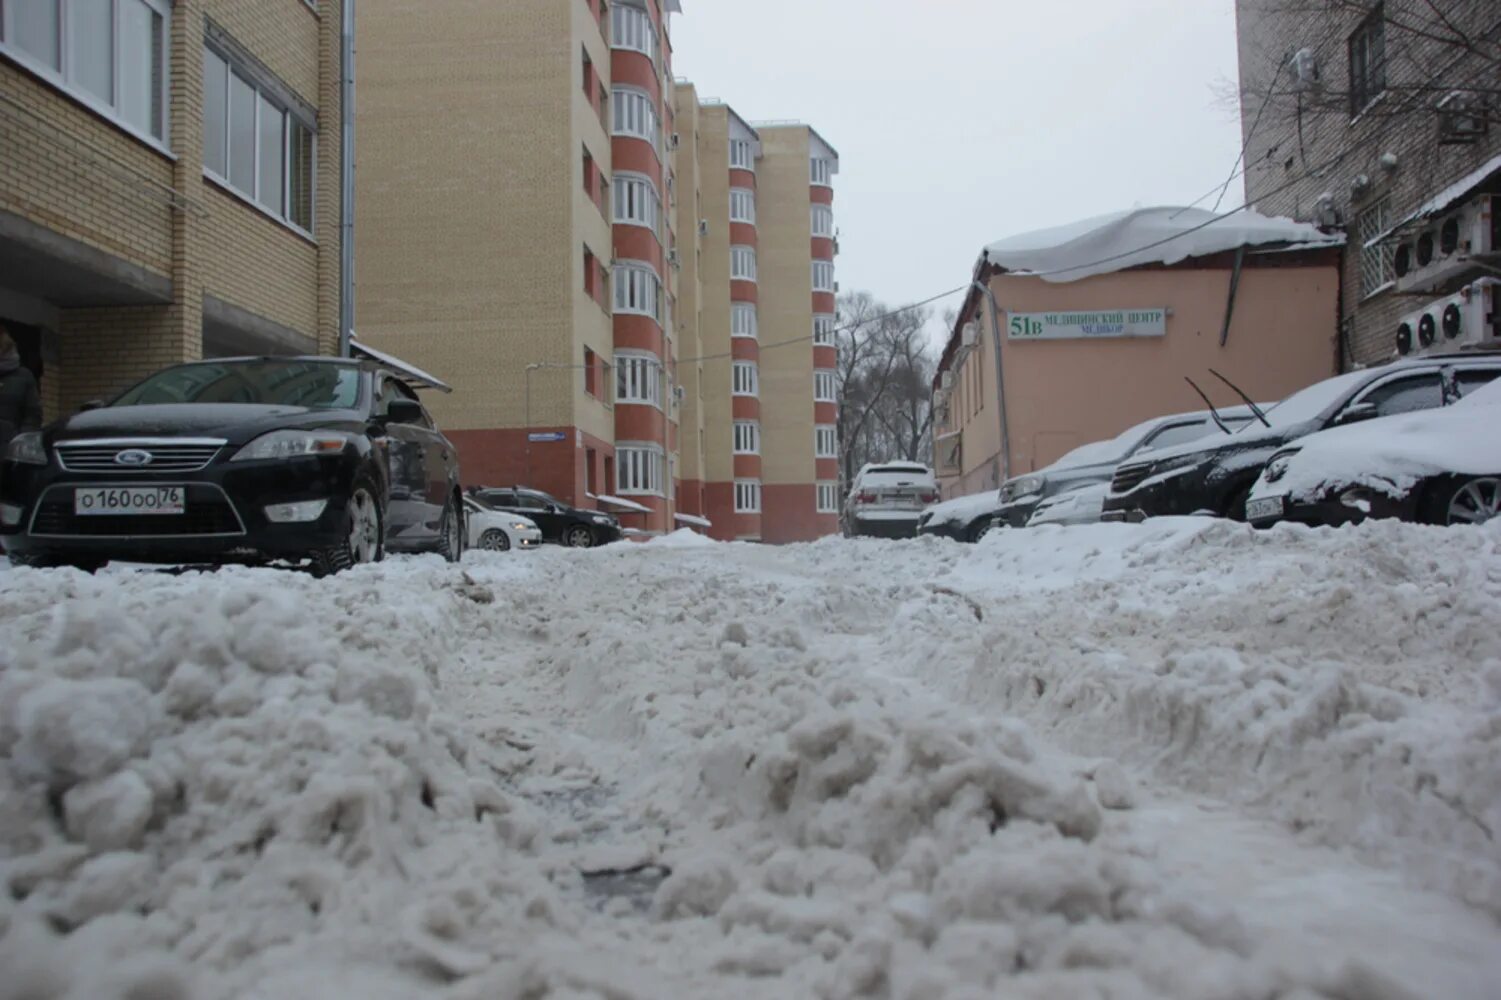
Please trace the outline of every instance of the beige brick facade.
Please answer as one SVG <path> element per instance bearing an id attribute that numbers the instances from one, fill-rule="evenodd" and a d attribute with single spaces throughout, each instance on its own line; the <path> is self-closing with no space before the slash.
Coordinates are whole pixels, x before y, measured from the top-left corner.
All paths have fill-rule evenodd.
<path id="1" fill-rule="evenodd" d="M 0 287 L 0 319 L 20 336 L 40 373 L 48 418 L 68 412 L 90 398 L 109 396 L 156 368 L 213 353 L 334 352 L 338 347 L 340 299 L 340 4 L 325 0 L 315 10 L 302 0 L 177 0 L 164 6 L 159 77 L 169 81 L 159 99 L 162 126 L 155 137 L 129 125 L 113 107 L 92 100 L 65 73 L 22 49 L 17 39 L 0 37 Z M 316 136 L 315 197 L 311 232 L 302 232 L 205 174 L 204 45 L 211 30 L 247 64 L 235 63 L 278 108 L 308 115 Z M 116 57 L 149 64 L 149 55 L 121 50 Z M 294 94 L 296 109 L 281 106 Z"/>

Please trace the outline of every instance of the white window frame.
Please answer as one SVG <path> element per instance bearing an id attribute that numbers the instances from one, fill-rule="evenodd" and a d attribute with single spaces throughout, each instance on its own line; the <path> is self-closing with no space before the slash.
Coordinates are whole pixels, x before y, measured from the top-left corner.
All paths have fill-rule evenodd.
<path id="1" fill-rule="evenodd" d="M 757 253 L 754 247 L 742 245 L 735 245 L 731 248 L 731 263 L 730 276 L 732 280 L 757 282 Z"/>
<path id="2" fill-rule="evenodd" d="M 731 306 L 731 334 L 733 338 L 758 339 L 758 315 L 756 303 L 734 302 Z"/>
<path id="3" fill-rule="evenodd" d="M 628 3 L 614 2 L 610 4 L 610 48 L 637 52 L 648 57 L 655 66 L 659 59 L 660 45 L 655 24 L 643 7 Z"/>
<path id="4" fill-rule="evenodd" d="M 821 481 L 817 483 L 816 504 L 816 513 L 823 514 L 837 514 L 839 510 L 839 488 L 837 482 L 825 482 Z"/>
<path id="5" fill-rule="evenodd" d="M 644 262 L 624 261 L 615 264 L 611 277 L 613 313 L 619 315 L 642 315 L 662 323 L 662 283 L 660 277 L 650 265 Z"/>
<path id="6" fill-rule="evenodd" d="M 761 430 L 759 422 L 748 420 L 734 420 L 733 425 L 733 454 L 742 455 L 760 455 Z"/>
<path id="7" fill-rule="evenodd" d="M 649 353 L 616 351 L 614 360 L 615 400 L 617 404 L 649 405 L 660 410 L 662 406 L 664 369 L 661 360 Z"/>
<path id="8" fill-rule="evenodd" d="M 832 187 L 832 161 L 826 157 L 810 157 L 810 181 L 813 186 Z"/>
<path id="9" fill-rule="evenodd" d="M 661 127 L 656 106 L 650 94 L 639 88 L 616 85 L 611 92 L 611 136 L 633 137 L 647 142 L 656 150 L 660 151 Z"/>
<path id="10" fill-rule="evenodd" d="M 835 267 L 833 261 L 825 260 L 813 260 L 812 265 L 812 287 L 815 292 L 836 292 Z"/>
<path id="11" fill-rule="evenodd" d="M 734 360 L 732 364 L 732 395 L 759 398 L 759 374 L 757 362 Z"/>
<path id="12" fill-rule="evenodd" d="M 660 235 L 663 215 L 661 199 L 656 186 L 648 176 L 630 172 L 617 172 L 612 179 L 612 217 L 614 223 L 640 226 Z"/>
<path id="13" fill-rule="evenodd" d="M 616 493 L 623 496 L 638 495 L 663 497 L 663 469 L 665 452 L 661 445 L 649 442 L 620 442 L 615 446 Z"/>
<path id="14" fill-rule="evenodd" d="M 814 369 L 814 398 L 816 402 L 822 402 L 837 403 L 837 373 L 831 369 Z"/>
<path id="15" fill-rule="evenodd" d="M 835 325 L 836 321 L 834 314 L 820 313 L 813 316 L 813 342 L 815 346 L 837 346 L 837 338 Z"/>
<path id="16" fill-rule="evenodd" d="M 1356 220 L 1361 246 L 1359 265 L 1361 299 L 1372 297 L 1392 287 L 1395 282 L 1395 245 L 1391 240 L 1381 238 L 1388 232 L 1391 213 L 1390 196 L 1383 196 L 1359 214 Z"/>
<path id="17" fill-rule="evenodd" d="M 832 239 L 834 235 L 834 219 L 832 207 L 816 203 L 811 206 L 810 221 L 812 236 Z"/>
<path id="18" fill-rule="evenodd" d="M 838 447 L 837 426 L 828 424 L 815 425 L 815 458 L 838 458 Z"/>
<path id="19" fill-rule="evenodd" d="M 49 3 L 57 13 L 58 39 L 58 65 L 54 67 L 21 48 L 15 41 L 14 12 L 17 0 L 5 0 L 0 5 L 0 52 L 36 76 L 107 119 L 134 137 L 170 155 L 170 59 L 172 5 L 169 0 L 139 0 L 140 4 L 160 17 L 159 63 L 154 69 L 159 79 L 156 110 L 160 135 L 130 122 L 118 106 L 123 81 L 120 45 L 123 5 L 121 0 L 111 0 L 112 56 L 111 98 L 105 101 L 78 81 L 74 68 L 73 40 L 70 33 L 72 0 L 25 0 L 29 3 Z"/>
<path id="20" fill-rule="evenodd" d="M 756 221 L 755 191 L 747 188 L 733 187 L 729 190 L 730 221 L 754 225 Z"/>
<path id="21" fill-rule="evenodd" d="M 736 169 L 754 172 L 755 168 L 754 147 L 751 140 L 731 138 L 729 142 L 729 164 L 732 169 Z"/>
<path id="22" fill-rule="evenodd" d="M 734 484 L 734 508 L 736 513 L 761 513 L 761 499 L 762 485 L 760 479 L 735 479 Z"/>

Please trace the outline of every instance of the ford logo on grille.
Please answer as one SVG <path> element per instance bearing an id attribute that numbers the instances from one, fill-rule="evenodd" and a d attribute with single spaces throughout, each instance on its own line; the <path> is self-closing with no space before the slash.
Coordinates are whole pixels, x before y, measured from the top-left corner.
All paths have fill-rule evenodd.
<path id="1" fill-rule="evenodd" d="M 148 451 L 137 449 L 129 449 L 117 453 L 113 459 L 116 464 L 129 467 L 142 467 L 151 464 L 154 456 Z"/>

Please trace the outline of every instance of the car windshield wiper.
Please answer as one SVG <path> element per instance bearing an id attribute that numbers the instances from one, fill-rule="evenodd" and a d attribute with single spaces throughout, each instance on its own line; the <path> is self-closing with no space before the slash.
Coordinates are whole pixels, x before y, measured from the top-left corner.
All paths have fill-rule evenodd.
<path id="1" fill-rule="evenodd" d="M 1264 413 L 1252 399 L 1230 380 L 1217 371 L 1211 368 L 1210 372 L 1233 390 L 1236 394 L 1240 396 L 1256 417 L 1265 427 L 1270 428 L 1270 424 Z"/>
<path id="2" fill-rule="evenodd" d="M 1214 422 L 1224 434 L 1231 436 L 1232 432 L 1220 416 L 1207 395 L 1203 391 L 1190 377 L 1184 375 L 1185 381 L 1189 384 L 1205 403 Z"/>

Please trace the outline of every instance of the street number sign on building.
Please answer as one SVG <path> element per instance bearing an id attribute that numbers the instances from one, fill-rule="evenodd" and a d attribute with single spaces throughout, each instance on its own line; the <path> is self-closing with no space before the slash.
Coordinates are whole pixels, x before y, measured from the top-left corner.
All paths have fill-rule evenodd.
<path id="1" fill-rule="evenodd" d="M 1121 310 L 1033 313 L 1010 313 L 1008 320 L 1008 338 L 1014 340 L 1086 339 L 1164 336 L 1167 314 L 1167 309 L 1130 309 Z"/>

